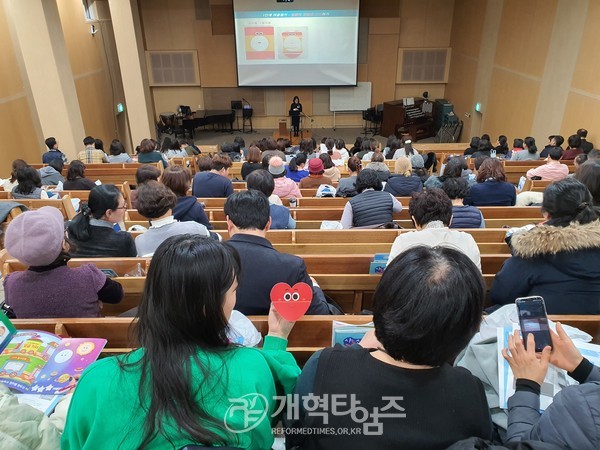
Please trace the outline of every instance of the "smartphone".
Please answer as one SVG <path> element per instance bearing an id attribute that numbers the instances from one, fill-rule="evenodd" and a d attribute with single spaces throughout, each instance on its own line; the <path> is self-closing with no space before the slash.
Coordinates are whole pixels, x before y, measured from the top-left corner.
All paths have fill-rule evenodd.
<path id="1" fill-rule="evenodd" d="M 516 298 L 516 302 L 521 330 L 525 347 L 527 349 L 527 339 L 529 334 L 533 334 L 536 346 L 535 351 L 540 353 L 546 345 L 552 347 L 552 343 L 544 300 L 541 296 L 531 296 L 529 297 Z"/>

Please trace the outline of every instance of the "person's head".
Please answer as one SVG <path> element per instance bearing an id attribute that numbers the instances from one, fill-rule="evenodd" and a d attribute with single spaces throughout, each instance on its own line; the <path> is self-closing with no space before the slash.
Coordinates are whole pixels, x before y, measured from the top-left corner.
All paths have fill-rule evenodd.
<path id="1" fill-rule="evenodd" d="M 100 139 L 96 138 L 95 140 L 94 138 L 94 145 L 95 149 L 104 151 L 103 141 Z"/>
<path id="2" fill-rule="evenodd" d="M 294 96 L 293 99 L 293 103 L 299 103 L 300 101 L 298 96 Z"/>
<path id="3" fill-rule="evenodd" d="M 376 163 L 383 163 L 385 160 L 384 154 L 380 152 L 376 152 L 372 155 L 371 162 Z"/>
<path id="4" fill-rule="evenodd" d="M 481 166 L 484 161 L 490 158 L 489 156 L 485 155 L 481 155 L 476 157 L 474 163 L 474 167 L 476 171 L 480 171 L 479 170 Z"/>
<path id="5" fill-rule="evenodd" d="M 480 137 L 478 136 L 473 136 L 471 139 L 470 143 L 470 147 L 472 147 L 477 148 L 479 143 Z"/>
<path id="6" fill-rule="evenodd" d="M 49 150 L 55 149 L 55 148 L 57 145 L 57 140 L 53 137 L 47 137 L 49 138 L 45 139 L 45 144 Z"/>
<path id="7" fill-rule="evenodd" d="M 70 163 L 66 178 L 69 181 L 74 181 L 80 178 L 85 178 L 85 171 L 86 167 L 84 163 L 78 160 L 74 160 Z"/>
<path id="8" fill-rule="evenodd" d="M 599 159 L 600 159 L 600 150 L 598 149 L 593 149 L 588 152 L 588 160 Z"/>
<path id="9" fill-rule="evenodd" d="M 163 172 L 161 178 L 161 182 L 173 192 L 178 197 L 182 197 L 186 196 L 192 181 L 192 176 L 191 172 L 188 168 L 178 165 L 169 165 Z"/>
<path id="10" fill-rule="evenodd" d="M 394 156 L 396 152 L 401 146 L 401 140 L 394 137 L 395 138 L 389 141 L 388 140 L 388 145 L 389 149 L 387 155 L 388 159 L 393 159 Z"/>
<path id="11" fill-rule="evenodd" d="M 485 133 L 487 134 L 482 134 L 480 140 L 484 140 L 491 141 L 491 139 L 489 135 L 489 134 Z"/>
<path id="12" fill-rule="evenodd" d="M 550 160 L 557 161 L 561 159 L 563 155 L 563 151 L 561 147 L 551 147 L 548 152 L 548 157 L 549 155 Z"/>
<path id="13" fill-rule="evenodd" d="M 320 154 L 319 157 L 323 163 L 324 169 L 329 169 L 333 167 L 334 167 L 334 165 L 330 156 L 329 154 L 323 153 L 324 154 Z"/>
<path id="14" fill-rule="evenodd" d="M 502 148 L 508 148 L 507 144 L 508 140 L 507 136 L 504 135 L 500 135 L 498 138 L 498 145 Z"/>
<path id="15" fill-rule="evenodd" d="M 93 188 L 90 192 L 88 201 L 81 202 L 80 207 L 80 211 L 68 225 L 68 229 L 69 235 L 74 237 L 77 241 L 86 241 L 90 239 L 91 234 L 90 223 L 90 218 L 101 220 L 114 224 L 123 221 L 127 207 L 123 196 L 117 187 L 111 184 L 103 184 Z"/>
<path id="16" fill-rule="evenodd" d="M 138 186 L 150 180 L 157 181 L 161 174 L 160 170 L 154 165 L 144 164 L 139 167 L 136 172 L 136 183 Z"/>
<path id="17" fill-rule="evenodd" d="M 307 157 L 306 154 L 302 153 L 297 153 L 291 160 L 288 166 L 289 170 L 292 172 L 297 172 L 301 167 L 303 168 L 307 161 Z"/>
<path id="18" fill-rule="evenodd" d="M 212 160 L 209 156 L 205 155 L 197 158 L 197 164 L 199 172 L 210 171 L 212 168 Z"/>
<path id="19" fill-rule="evenodd" d="M 368 152 L 373 150 L 371 150 L 373 139 L 369 138 L 365 138 L 362 140 L 361 147 L 361 152 Z"/>
<path id="20" fill-rule="evenodd" d="M 344 140 L 340 138 L 335 141 L 335 148 L 338 150 L 346 149 L 345 148 L 346 145 Z"/>
<path id="21" fill-rule="evenodd" d="M 270 226 L 270 208 L 268 198 L 264 193 L 253 189 L 236 193 L 227 198 L 224 206 L 224 210 L 227 220 L 228 229 L 230 236 L 237 231 L 247 231 L 262 232 L 266 233 Z"/>
<path id="22" fill-rule="evenodd" d="M 586 186 L 592 195 L 595 206 L 600 206 L 600 160 L 595 160 L 595 159 L 584 163 L 578 168 L 574 176 L 575 180 L 576 179 Z"/>
<path id="23" fill-rule="evenodd" d="M 139 448 L 146 448 L 156 433 L 165 433 L 166 423 L 172 420 L 189 440 L 206 444 L 224 444 L 222 436 L 228 435 L 221 419 L 211 417 L 196 401 L 197 381 L 192 378 L 192 367 L 199 368 L 199 372 L 213 381 L 220 376 L 197 357 L 199 351 L 216 354 L 224 351 L 231 346 L 227 335 L 228 321 L 236 300 L 237 277 L 240 271 L 239 257 L 233 248 L 212 239 L 193 234 L 186 234 L 169 237 L 157 248 L 147 275 L 138 311 L 138 320 L 134 328 L 136 341 L 144 350 L 140 369 L 141 376 L 139 394 L 140 402 L 147 404 L 143 430 L 143 438 Z M 121 365 L 121 371 L 141 363 L 125 358 Z"/>
<path id="24" fill-rule="evenodd" d="M 290 146 L 290 142 L 289 139 L 285 138 L 279 138 L 277 141 L 277 150 L 281 151 L 285 153 L 286 149 Z"/>
<path id="25" fill-rule="evenodd" d="M 163 184 L 156 181 L 148 181 L 140 186 L 138 189 L 137 209 L 140 214 L 150 220 L 161 218 L 167 214 L 171 214 L 177 202 L 177 198 L 175 193 L 170 188 Z"/>
<path id="26" fill-rule="evenodd" d="M 236 147 L 237 149 L 237 153 L 239 153 L 239 148 L 238 148 L 232 143 L 226 142 L 221 145 L 221 152 L 227 154 L 236 152 Z"/>
<path id="27" fill-rule="evenodd" d="M 49 161 L 48 166 L 54 168 L 57 172 L 61 173 L 64 167 L 64 161 L 60 158 L 54 158 Z"/>
<path id="28" fill-rule="evenodd" d="M 41 187 L 41 178 L 39 173 L 36 169 L 32 167 L 27 165 L 22 167 L 17 170 L 17 180 L 18 184 L 15 188 L 15 192 L 22 194 L 29 194 L 33 193 L 35 189 Z"/>
<path id="29" fill-rule="evenodd" d="M 460 199 L 464 199 L 469 193 L 469 189 L 467 181 L 461 177 L 456 178 L 447 178 L 444 182 L 442 188 L 445 194 L 452 200 Z"/>
<path id="30" fill-rule="evenodd" d="M 155 150 L 156 146 L 156 142 L 154 140 L 150 139 L 143 139 L 140 144 L 139 151 L 141 153 L 149 153 Z"/>
<path id="31" fill-rule="evenodd" d="M 327 149 L 332 151 L 335 145 L 335 139 L 331 138 L 327 138 L 324 143 Z"/>
<path id="32" fill-rule="evenodd" d="M 484 160 L 477 172 L 477 182 L 484 182 L 490 179 L 497 181 L 506 182 L 506 174 L 504 168 L 499 160 L 495 158 L 490 158 L 485 160 Z"/>
<path id="33" fill-rule="evenodd" d="M 308 170 L 310 175 L 321 175 L 324 173 L 324 169 L 323 160 L 319 158 L 313 158 L 308 161 Z"/>
<path id="34" fill-rule="evenodd" d="M 181 149 L 181 145 L 179 140 L 176 139 L 172 141 L 171 145 L 170 150 L 174 150 L 178 151 Z"/>
<path id="35" fill-rule="evenodd" d="M 411 176 L 412 174 L 412 165 L 410 159 L 406 157 L 400 157 L 396 160 L 395 165 L 395 173 L 404 176 Z"/>
<path id="36" fill-rule="evenodd" d="M 442 246 L 437 247 L 417 246 L 403 252 L 391 261 L 384 272 L 373 297 L 373 319 L 375 327 L 375 335 L 385 350 L 393 359 L 416 365 L 440 366 L 446 363 L 451 363 L 466 346 L 479 329 L 486 290 L 482 275 L 473 262 L 463 252 Z"/>
<path id="37" fill-rule="evenodd" d="M 312 153 L 314 149 L 313 142 L 311 139 L 302 139 L 299 146 L 300 152 L 306 154 L 304 155 L 308 155 Z"/>
<path id="38" fill-rule="evenodd" d="M 275 186 L 273 175 L 267 171 L 263 169 L 259 169 L 251 172 L 246 179 L 247 189 L 253 189 L 262 192 L 265 196 L 270 197 L 273 193 Z"/>
<path id="39" fill-rule="evenodd" d="M 116 156 L 120 154 L 126 153 L 126 151 L 123 145 L 120 140 L 116 139 L 114 139 L 111 143 L 109 153 L 110 151 L 110 155 Z"/>
<path id="40" fill-rule="evenodd" d="M 445 178 L 461 177 L 463 170 L 467 168 L 466 165 L 466 161 L 461 156 L 456 156 L 449 159 L 444 170 L 443 174 Z"/>
<path id="41" fill-rule="evenodd" d="M 561 147 L 563 145 L 564 141 L 564 137 L 560 135 L 557 135 L 553 136 L 554 141 L 554 145 L 553 146 Z"/>
<path id="42" fill-rule="evenodd" d="M 91 146 L 95 146 L 95 140 L 94 138 L 90 136 L 86 136 L 83 140 L 83 143 L 86 147 Z"/>
<path id="43" fill-rule="evenodd" d="M 578 129 L 576 134 L 581 138 L 587 138 L 588 131 L 586 129 L 582 128 Z"/>
<path id="44" fill-rule="evenodd" d="M 569 136 L 568 140 L 568 144 L 569 148 L 575 149 L 580 147 L 581 145 L 581 138 L 577 135 L 576 134 L 574 135 Z"/>
<path id="45" fill-rule="evenodd" d="M 523 144 L 524 144 L 523 148 L 529 148 L 530 146 L 534 146 L 536 145 L 535 140 L 533 137 L 529 136 L 524 139 Z"/>
<path id="46" fill-rule="evenodd" d="M 228 155 L 224 154 L 218 154 L 213 156 L 211 163 L 211 170 L 217 172 L 223 176 L 227 177 L 229 169 L 232 165 L 232 161 Z"/>
<path id="47" fill-rule="evenodd" d="M 285 167 L 284 162 L 279 156 L 274 156 L 269 159 L 268 172 L 275 178 L 280 178 L 286 176 L 286 171 Z"/>
<path id="48" fill-rule="evenodd" d="M 236 136 L 234 139 L 234 143 L 236 143 L 239 147 L 241 149 L 246 147 L 245 140 L 240 136 Z"/>
<path id="49" fill-rule="evenodd" d="M 542 204 L 542 211 L 548 220 L 545 224 L 550 225 L 564 227 L 572 223 L 586 224 L 599 218 L 598 212 L 594 207 L 594 200 L 590 191 L 583 183 L 576 179 L 572 178 L 567 178 L 563 180 L 554 182 L 547 186 L 544 192 Z"/>
<path id="50" fill-rule="evenodd" d="M 27 266 L 46 266 L 55 262 L 60 256 L 64 257 L 66 248 L 65 242 L 64 221 L 63 215 L 59 209 L 51 206 L 45 206 L 36 210 L 26 211 L 18 216 L 8 224 L 4 240 L 4 245 L 10 255 L 14 257 Z"/>
<path id="51" fill-rule="evenodd" d="M 381 191 L 383 188 L 383 184 L 376 171 L 369 169 L 364 169 L 358 174 L 356 182 L 356 189 L 359 194 L 368 189 L 373 189 L 376 191 Z"/>
<path id="52" fill-rule="evenodd" d="M 429 223 L 433 221 L 441 221 L 447 227 L 450 223 L 452 216 L 452 202 L 442 189 L 430 189 L 420 193 L 413 193 L 409 205 L 409 213 L 417 228 L 420 229 L 424 227 Z"/>
<path id="53" fill-rule="evenodd" d="M 524 143 L 523 139 L 517 138 L 515 138 L 513 142 L 513 148 L 521 149 L 525 148 L 523 147 Z"/>
<path id="54" fill-rule="evenodd" d="M 17 159 L 12 161 L 11 173 L 10 182 L 13 183 L 17 180 L 17 173 L 20 168 L 28 166 L 27 162 L 21 159 Z"/>
<path id="55" fill-rule="evenodd" d="M 247 162 L 252 163 L 260 163 L 262 159 L 262 154 L 260 150 L 257 146 L 250 146 L 248 149 L 248 153 Z"/>
<path id="56" fill-rule="evenodd" d="M 408 157 L 416 153 L 415 152 L 414 149 L 412 145 L 412 141 L 409 139 L 404 141 L 404 147 L 405 153 Z"/>
<path id="57" fill-rule="evenodd" d="M 488 152 L 491 150 L 492 146 L 490 141 L 486 139 L 480 139 L 477 147 L 477 151 L 482 152 Z"/>
<path id="58" fill-rule="evenodd" d="M 576 169 L 586 162 L 588 159 L 588 155 L 584 153 L 581 153 L 574 158 L 574 165 Z"/>
<path id="59" fill-rule="evenodd" d="M 347 165 L 350 172 L 358 174 L 362 169 L 362 164 L 361 160 L 357 157 L 353 156 L 349 158 Z"/>

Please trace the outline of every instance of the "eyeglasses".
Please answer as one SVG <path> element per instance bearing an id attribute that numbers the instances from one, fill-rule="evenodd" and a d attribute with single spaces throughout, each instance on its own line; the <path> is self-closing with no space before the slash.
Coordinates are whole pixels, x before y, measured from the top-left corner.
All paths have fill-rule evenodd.
<path id="1" fill-rule="evenodd" d="M 127 205 L 125 205 L 121 206 L 114 209 L 116 210 L 120 209 L 127 210 Z"/>

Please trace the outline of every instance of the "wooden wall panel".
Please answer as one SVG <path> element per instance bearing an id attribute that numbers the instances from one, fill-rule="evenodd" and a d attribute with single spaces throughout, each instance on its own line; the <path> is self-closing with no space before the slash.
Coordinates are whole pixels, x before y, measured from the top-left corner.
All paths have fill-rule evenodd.
<path id="1" fill-rule="evenodd" d="M 600 95 L 600 83 L 598 83 L 598 75 L 600 72 L 600 60 L 597 56 L 600 45 L 600 35 L 598 32 L 598 26 L 600 23 L 600 2 L 591 0 L 588 4 L 588 10 L 584 32 L 580 48 L 575 71 L 572 82 L 572 87 L 583 90 L 596 95 Z"/>
<path id="2" fill-rule="evenodd" d="M 367 72 L 368 80 L 372 82 L 372 93 L 371 104 L 383 103 L 394 99 L 395 91 L 395 81 L 397 61 L 398 43 L 398 35 L 370 35 L 369 40 L 369 62 Z"/>
<path id="3" fill-rule="evenodd" d="M 233 35 L 223 35 L 213 36 L 211 30 L 211 23 L 208 21 L 197 21 L 195 26 L 196 32 L 196 46 L 198 50 L 198 54 L 200 69 L 200 74 L 202 87 L 237 87 L 237 76 L 235 56 L 236 55 L 234 37 Z"/>
<path id="4" fill-rule="evenodd" d="M 87 134 L 103 140 L 107 151 L 111 142 L 117 135 L 116 123 L 114 119 L 116 112 L 116 104 L 113 110 L 112 97 L 110 94 L 110 86 L 107 85 L 106 75 L 104 71 L 99 72 L 75 79 L 75 84 L 82 118 L 86 135 Z"/>
<path id="5" fill-rule="evenodd" d="M 400 16 L 401 20 L 400 36 L 399 43 L 400 47 L 445 47 L 449 46 L 452 27 L 452 18 L 454 6 L 454 2 L 442 0 L 403 0 L 401 4 Z"/>
<path id="6" fill-rule="evenodd" d="M 560 134 L 566 137 L 575 133 L 578 128 L 586 128 L 589 132 L 588 139 L 595 144 L 596 149 L 600 146 L 600 98 L 596 96 L 590 96 L 579 93 L 571 92 L 568 97 L 562 124 L 560 130 Z"/>
<path id="7" fill-rule="evenodd" d="M 556 12 L 557 0 L 532 0 L 528 1 L 516 0 L 505 0 L 501 23 L 501 30 L 496 51 L 495 64 L 512 70 L 539 77 L 543 75 Z M 560 60 L 555 62 L 560 65 Z"/>
<path id="8" fill-rule="evenodd" d="M 213 35 L 234 35 L 233 5 L 211 5 L 211 17 L 212 31 Z"/>
<path id="9" fill-rule="evenodd" d="M 397 35 L 400 30 L 400 18 L 371 18 L 369 21 L 369 27 L 368 29 L 370 34 L 390 34 Z"/>
<path id="10" fill-rule="evenodd" d="M 9 31 L 6 14 L 3 6 L 0 2 L 0 81 L 0 98 L 24 94 L 24 86 L 19 71 L 18 65 Z"/>
<path id="11" fill-rule="evenodd" d="M 141 19 L 143 24 L 145 41 L 147 50 L 169 50 L 192 49 L 196 48 L 196 39 L 195 35 L 196 25 L 194 0 L 143 0 L 141 3 Z M 210 31 L 210 22 L 207 23 Z"/>
<path id="12" fill-rule="evenodd" d="M 203 90 L 198 87 L 162 87 L 158 88 L 151 88 L 152 95 L 156 113 L 155 121 L 160 113 L 165 112 L 175 112 L 180 105 L 187 105 L 193 110 L 200 110 L 204 109 L 204 99 Z"/>
<path id="13" fill-rule="evenodd" d="M 445 90 L 445 98 L 454 104 L 454 111 L 458 116 L 459 120 L 463 120 L 464 124 L 464 130 L 470 130 L 472 119 L 465 116 L 465 112 L 471 114 L 474 106 L 474 95 L 477 72 L 478 60 L 454 51 L 450 67 L 449 81 Z M 461 140 L 464 141 L 468 139 L 468 132 L 464 132 Z"/>
<path id="14" fill-rule="evenodd" d="M 359 15 L 362 17 L 398 17 L 400 9 L 400 0 L 387 0 L 383 1 L 379 0 L 361 0 Z"/>
<path id="15" fill-rule="evenodd" d="M 459 54 L 467 55 L 473 58 L 479 58 L 481 37 L 484 29 L 484 23 L 483 19 L 486 9 L 486 2 L 479 0 L 458 0 L 455 2 L 452 26 L 452 31 L 450 43 L 454 57 Z"/>
<path id="16" fill-rule="evenodd" d="M 540 89 L 540 81 L 522 76 L 502 69 L 494 69 L 491 84 L 494 88 L 489 91 L 488 104 L 484 105 L 483 118 L 483 131 L 493 136 L 504 134 L 511 140 L 516 137 L 525 137 L 531 133 L 535 111 Z"/>
<path id="17" fill-rule="evenodd" d="M 34 126 L 26 96 L 20 97 L 9 100 L 0 98 L 0 135 L 6 136 L 5 143 L 0 144 L 0 177 L 5 178 L 10 175 L 12 161 L 19 158 L 31 163 L 41 162 L 41 156 L 44 151 L 44 142 L 37 142 L 34 130 Z M 14 142 L 18 142 L 18 145 L 6 145 L 9 141 Z M 60 136 L 56 136 L 58 140 Z"/>

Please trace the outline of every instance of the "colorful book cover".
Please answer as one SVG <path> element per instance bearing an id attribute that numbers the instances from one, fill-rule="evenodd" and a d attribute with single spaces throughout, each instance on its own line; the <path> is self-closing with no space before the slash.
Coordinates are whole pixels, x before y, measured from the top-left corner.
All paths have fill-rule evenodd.
<path id="1" fill-rule="evenodd" d="M 340 344 L 347 347 L 360 343 L 366 333 L 370 330 L 374 328 L 373 322 L 362 324 L 350 324 L 338 321 L 333 321 L 332 328 L 332 345 Z"/>
<path id="2" fill-rule="evenodd" d="M 0 353 L 6 347 L 16 332 L 15 328 L 6 315 L 0 311 Z"/>
<path id="3" fill-rule="evenodd" d="M 98 358 L 107 341 L 103 339 L 73 338 L 62 339 L 55 335 L 41 331 L 20 331 L 14 335 L 6 347 L 0 355 L 0 381 L 7 386 L 20 392 L 50 395 L 61 394 L 72 388 L 85 368 Z"/>

